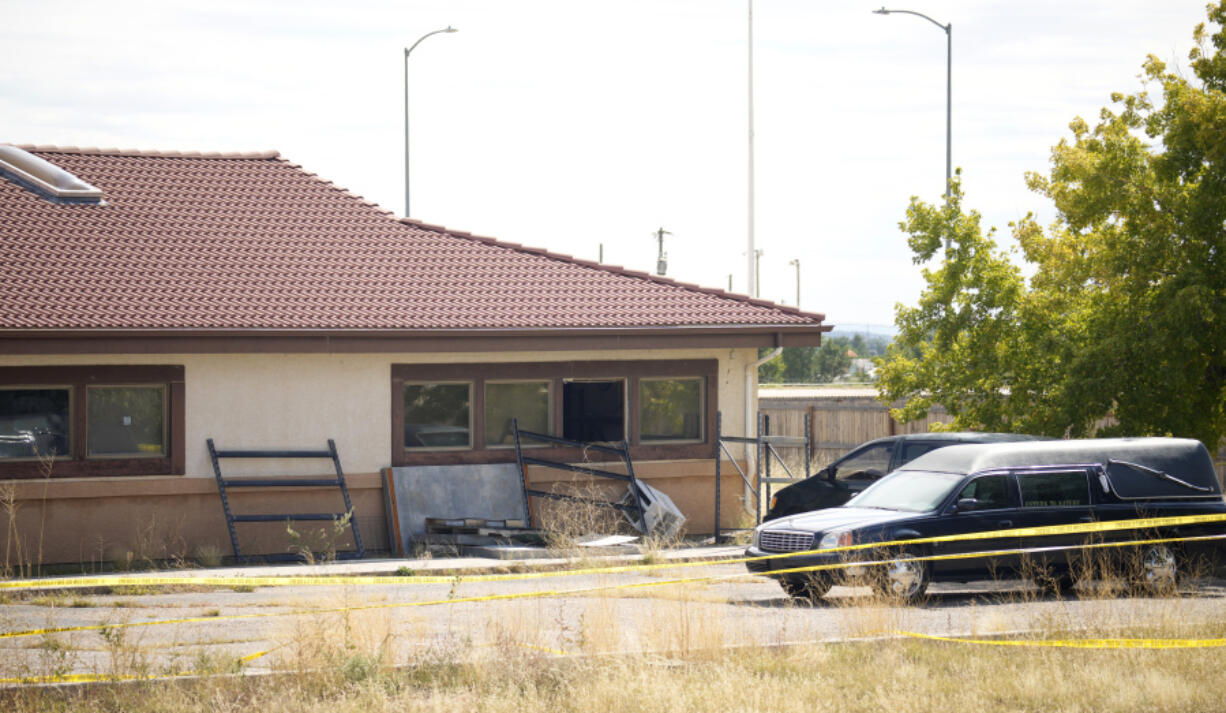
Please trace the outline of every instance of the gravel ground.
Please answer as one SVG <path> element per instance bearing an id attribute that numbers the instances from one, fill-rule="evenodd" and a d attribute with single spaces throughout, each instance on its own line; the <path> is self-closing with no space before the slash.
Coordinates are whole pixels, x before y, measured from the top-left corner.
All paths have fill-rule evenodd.
<path id="1" fill-rule="evenodd" d="M 970 585 L 933 584 L 927 603 L 917 606 L 891 606 L 874 599 L 865 588 L 835 587 L 819 605 L 794 604 L 771 579 L 745 575 L 742 565 L 715 565 L 638 573 L 536 578 L 510 582 L 455 581 L 451 583 L 362 586 L 263 587 L 248 592 L 225 588 L 178 592 L 89 595 L 67 592 L 11 601 L 0 608 L 0 631 L 8 633 L 50 628 L 127 624 L 126 627 L 0 638 L 0 678 L 88 673 L 113 674 L 185 672 L 216 665 L 219 660 L 272 651 L 244 666 L 251 671 L 278 669 L 327 655 L 382 652 L 393 663 L 473 657 L 515 650 L 562 654 L 633 652 L 661 655 L 740 645 L 769 645 L 878 636 L 901 630 L 940 635 L 990 635 L 1014 632 L 1086 631 L 1093 636 L 1131 635 L 1154 626 L 1196 637 L 1205 624 L 1226 618 L 1226 581 L 1203 581 L 1170 597 L 1045 595 L 1018 581 Z M 459 601 L 470 597 L 551 592 L 544 596 L 495 601 Z M 730 577 L 723 580 L 665 584 L 668 580 L 693 577 Z M 203 616 L 205 621 L 140 625 Z"/>

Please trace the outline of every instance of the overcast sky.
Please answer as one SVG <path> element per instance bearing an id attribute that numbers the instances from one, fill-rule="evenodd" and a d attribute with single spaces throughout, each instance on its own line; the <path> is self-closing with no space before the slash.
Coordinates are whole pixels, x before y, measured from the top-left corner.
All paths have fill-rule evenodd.
<path id="1" fill-rule="evenodd" d="M 713 287 L 747 289 L 747 0 L 480 0 L 139 2 L 135 1 L 0 0 L 0 142 L 154 149 L 224 151 L 269 149 L 400 215 L 404 213 L 403 49 L 425 33 L 451 25 L 460 32 L 428 37 L 410 56 L 413 217 L 432 223 L 596 260 L 602 243 L 605 261 L 651 272 L 656 268 L 655 228 L 667 229 L 668 276 Z M 763 297 L 795 305 L 795 259 L 800 259 L 803 309 L 822 312 L 840 328 L 892 323 L 895 302 L 914 303 L 923 285 L 898 226 L 911 195 L 936 202 L 944 189 L 946 34 L 918 16 L 871 14 L 882 0 L 754 0 L 757 224 Z M 953 27 L 953 161 L 963 172 L 967 203 L 1000 229 L 1031 211 L 1050 222 L 1052 206 L 1024 188 L 1024 171 L 1047 171 L 1050 150 L 1076 115 L 1092 120 L 1114 91 L 1134 92 L 1147 53 L 1184 67 L 1194 26 L 1205 19 L 1205 0 L 1025 0 L 993 1 L 908 0 L 887 7 L 919 11 Z"/>

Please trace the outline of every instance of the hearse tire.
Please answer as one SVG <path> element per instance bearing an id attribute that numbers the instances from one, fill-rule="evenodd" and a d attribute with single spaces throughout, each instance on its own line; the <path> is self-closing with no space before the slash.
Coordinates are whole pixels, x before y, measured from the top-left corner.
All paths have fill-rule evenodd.
<path id="1" fill-rule="evenodd" d="M 1143 547 L 1139 551 L 1133 574 L 1132 582 L 1137 592 L 1144 594 L 1168 594 L 1174 592 L 1178 584 L 1185 574 L 1181 553 L 1175 548 L 1167 544 L 1160 543 Z"/>
<path id="2" fill-rule="evenodd" d="M 875 592 L 882 597 L 905 604 L 916 603 L 924 599 L 930 580 L 930 570 L 928 561 L 915 559 L 916 554 L 909 552 L 900 555 L 888 564 L 881 566 L 880 571 L 873 576 L 870 581 Z"/>

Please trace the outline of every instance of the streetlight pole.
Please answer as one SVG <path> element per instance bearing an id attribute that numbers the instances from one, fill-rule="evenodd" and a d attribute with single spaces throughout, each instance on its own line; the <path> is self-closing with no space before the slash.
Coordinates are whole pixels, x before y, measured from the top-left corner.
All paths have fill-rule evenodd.
<path id="1" fill-rule="evenodd" d="M 751 295 L 756 298 L 760 298 L 760 263 L 761 257 L 764 253 L 764 249 L 756 249 L 753 254 L 752 262 L 753 266 L 752 276 L 754 277 L 754 291 Z"/>
<path id="2" fill-rule="evenodd" d="M 754 84 L 753 55 L 753 0 L 748 0 L 748 153 L 747 220 L 748 243 L 747 250 L 748 262 L 746 294 L 757 297 L 759 289 L 756 272 L 759 251 L 755 250 L 755 207 L 754 122 Z"/>
<path id="3" fill-rule="evenodd" d="M 800 265 L 800 260 L 797 258 L 789 261 L 789 265 L 795 266 L 796 280 L 796 302 L 795 304 L 798 309 L 800 308 L 801 292 Z"/>
<path id="4" fill-rule="evenodd" d="M 412 51 L 426 38 L 439 33 L 453 33 L 459 31 L 449 25 L 446 28 L 430 32 L 422 36 L 412 45 L 404 50 L 404 106 L 405 128 L 405 217 L 410 217 L 410 141 L 409 118 L 409 81 L 408 60 Z"/>
<path id="5" fill-rule="evenodd" d="M 948 198 L 951 194 L 951 106 L 952 84 L 952 23 L 942 24 L 927 15 L 917 12 L 908 10 L 888 9 L 883 7 L 877 10 L 871 11 L 875 14 L 887 15 L 893 13 L 914 15 L 927 20 L 943 30 L 947 36 L 947 99 L 946 144 L 946 176 L 945 181 L 946 187 L 945 194 Z"/>

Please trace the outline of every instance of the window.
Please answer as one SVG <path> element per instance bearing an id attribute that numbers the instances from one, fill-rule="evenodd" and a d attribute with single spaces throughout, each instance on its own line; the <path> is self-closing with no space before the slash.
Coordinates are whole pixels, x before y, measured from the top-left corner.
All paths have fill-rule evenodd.
<path id="1" fill-rule="evenodd" d="M 703 380 L 699 378 L 679 379 L 666 379 L 644 378 L 639 381 L 639 411 L 640 437 L 642 441 L 698 441 L 702 439 L 703 430 L 702 417 Z"/>
<path id="2" fill-rule="evenodd" d="M 182 366 L 148 365 L 89 366 L 0 367 L 0 478 L 55 477 L 117 476 L 184 473 L 184 370 Z"/>
<path id="3" fill-rule="evenodd" d="M 633 458 L 672 459 L 712 458 L 715 454 L 715 427 L 718 404 L 718 360 L 559 361 L 555 362 L 396 364 L 391 367 L 392 415 L 392 465 L 413 465 L 514 462 L 512 420 L 518 420 L 520 429 L 574 441 L 595 442 L 628 441 Z M 530 440 L 522 444 L 537 449 L 540 458 L 577 461 L 587 457 L 577 448 L 548 441 Z"/>
<path id="4" fill-rule="evenodd" d="M 1042 507 L 1085 506 L 1089 504 L 1089 493 L 1085 471 L 1068 472 L 1024 473 L 1019 478 L 1023 507 Z"/>
<path id="5" fill-rule="evenodd" d="M 979 504 L 977 509 L 994 509 L 1011 507 L 1008 476 L 984 476 L 973 480 L 958 494 L 957 499 L 971 498 L 977 500 Z"/>
<path id="6" fill-rule="evenodd" d="M 471 446 L 471 393 L 472 387 L 470 383 L 430 383 L 426 384 L 405 384 L 403 396 L 404 449 L 430 448 L 467 448 Z"/>
<path id="7" fill-rule="evenodd" d="M 602 381 L 566 381 L 563 386 L 563 439 L 590 442 L 609 442 L 620 441 L 625 438 L 625 386 L 623 380 L 606 380 Z"/>
<path id="8" fill-rule="evenodd" d="M 952 444 L 946 442 L 934 442 L 922 441 L 916 442 L 903 440 L 902 445 L 902 450 L 899 462 L 899 467 L 929 452 Z"/>
<path id="9" fill-rule="evenodd" d="M 840 462 L 831 466 L 833 477 L 839 480 L 874 480 L 886 474 L 889 470 L 890 459 L 894 445 L 893 441 L 872 445 L 850 455 Z"/>
<path id="10" fill-rule="evenodd" d="M 87 388 L 87 455 L 92 456 L 160 457 L 165 455 L 165 441 L 164 386 L 128 386 L 122 387 L 92 386 Z"/>
<path id="11" fill-rule="evenodd" d="M 64 456 L 70 453 L 70 416 L 71 388 L 48 388 L 32 387 L 28 388 L 0 388 L 0 459 L 36 459 L 43 456 Z"/>
<path id="12" fill-rule="evenodd" d="M 547 434 L 551 434 L 550 401 L 550 381 L 528 381 L 524 382 L 487 382 L 485 386 L 485 444 L 489 447 L 514 446 L 513 420 L 517 420 L 520 430 Z"/>

